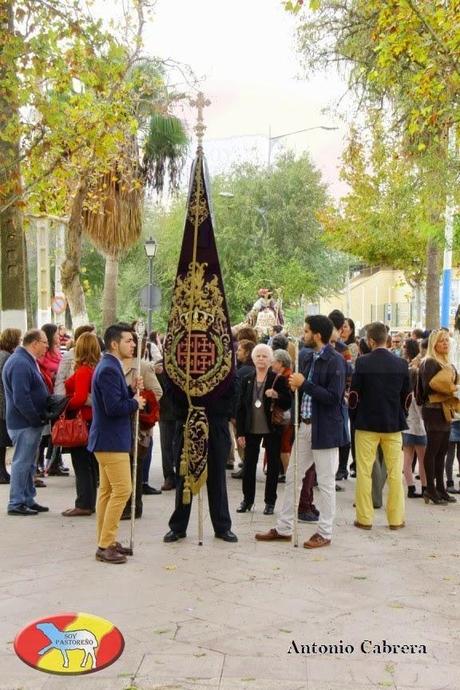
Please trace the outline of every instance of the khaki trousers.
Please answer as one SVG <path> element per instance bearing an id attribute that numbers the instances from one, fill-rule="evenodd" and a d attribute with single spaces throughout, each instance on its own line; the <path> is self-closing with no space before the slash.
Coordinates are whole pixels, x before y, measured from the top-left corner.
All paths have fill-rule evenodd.
<path id="1" fill-rule="evenodd" d="M 388 475 L 388 496 L 386 510 L 389 525 L 401 525 L 404 521 L 404 492 L 402 478 L 402 453 L 401 448 L 402 442 L 401 432 L 387 433 L 374 432 L 361 430 L 355 430 L 355 439 L 357 469 L 356 488 L 356 517 L 358 522 L 364 525 L 372 525 L 374 512 L 372 497 L 372 473 L 376 457 L 377 446 L 381 446 Z"/>
<path id="2" fill-rule="evenodd" d="M 106 548 L 113 544 L 116 540 L 120 519 L 126 504 L 131 494 L 132 488 L 129 454 L 120 452 L 96 452 L 95 455 L 99 465 L 99 488 L 96 507 L 97 525 L 97 539 L 99 548 Z"/>

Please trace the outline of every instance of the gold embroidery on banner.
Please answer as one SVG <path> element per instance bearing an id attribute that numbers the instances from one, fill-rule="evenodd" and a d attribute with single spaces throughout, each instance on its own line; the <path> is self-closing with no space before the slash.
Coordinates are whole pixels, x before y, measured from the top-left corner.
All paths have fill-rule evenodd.
<path id="1" fill-rule="evenodd" d="M 190 358 L 189 394 L 193 397 L 203 396 L 210 392 L 227 377 L 232 367 L 233 355 L 231 337 L 227 330 L 227 321 L 224 309 L 224 298 L 219 285 L 218 277 L 214 274 L 205 279 L 206 263 L 196 263 L 194 269 L 191 263 L 185 277 L 177 276 L 172 303 L 172 307 L 164 349 L 165 368 L 172 381 L 183 390 L 187 384 L 186 361 Z M 190 294 L 194 295 L 192 312 L 190 316 Z M 192 326 L 190 340 L 187 328 L 191 317 Z"/>
<path id="2" fill-rule="evenodd" d="M 196 221 L 199 227 L 209 215 L 209 210 L 204 191 L 203 185 L 194 184 L 189 204 L 188 219 L 191 223 L 195 224 Z M 199 176 L 201 180 L 201 171 L 200 166 L 197 165 L 196 170 L 196 178 Z M 198 187 L 200 187 L 200 192 L 198 195 Z"/>
<path id="3" fill-rule="evenodd" d="M 180 475 L 185 477 L 184 484 L 183 501 L 185 505 L 190 502 L 190 496 L 197 494 L 206 481 L 207 477 L 207 463 L 209 436 L 209 427 L 205 409 L 201 407 L 190 407 L 186 422 L 184 426 L 184 442 L 181 456 L 180 471 Z"/>

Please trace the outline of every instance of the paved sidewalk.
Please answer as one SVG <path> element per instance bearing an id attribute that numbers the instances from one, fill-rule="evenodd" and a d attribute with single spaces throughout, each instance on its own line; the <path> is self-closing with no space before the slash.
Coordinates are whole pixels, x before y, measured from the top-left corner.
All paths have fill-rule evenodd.
<path id="1" fill-rule="evenodd" d="M 52 512 L 28 518 L 5 516 L 7 486 L 0 486 L 2 550 L 0 585 L 0 690 L 284 690 L 368 690 L 372 688 L 454 690 L 460 689 L 459 640 L 460 557 L 458 543 L 460 504 L 445 507 L 427 506 L 420 500 L 407 501 L 407 528 L 397 532 L 387 530 L 383 510 L 376 511 L 375 527 L 368 533 L 353 528 L 353 479 L 341 483 L 347 490 L 339 494 L 336 530 L 332 546 L 315 551 L 304 550 L 301 543 L 315 531 L 308 525 L 299 525 L 300 548 L 283 543 L 256 543 L 254 533 L 275 525 L 273 517 L 263 516 L 263 475 L 259 476 L 255 512 L 239 515 L 234 512 L 241 498 L 241 481 L 229 478 L 230 505 L 239 544 L 228 544 L 214 538 L 205 500 L 205 545 L 197 545 L 196 505 L 186 540 L 168 545 L 162 542 L 174 500 L 173 492 L 144 497 L 144 516 L 137 524 L 135 555 L 127 565 L 115 567 L 95 561 L 94 518 L 61 518 L 60 511 L 73 505 L 74 478 L 47 478 L 48 488 L 39 490 L 39 502 L 50 506 Z M 15 656 L 11 644 L 17 632 L 34 619 L 64 612 L 86 612 L 105 617 L 119 627 L 126 640 L 125 652 L 116 663 L 96 674 L 76 677 L 53 676 L 30 669 Z M 427 645 L 427 654 L 365 654 L 359 649 L 363 639 L 378 643 Z M 287 654 L 293 640 L 298 644 L 354 645 L 354 654 Z M 161 482 L 159 454 L 156 450 L 151 475 L 155 487 Z M 121 527 L 121 537 L 128 540 L 129 522 Z M 280 485 L 278 506 L 285 487 Z"/>

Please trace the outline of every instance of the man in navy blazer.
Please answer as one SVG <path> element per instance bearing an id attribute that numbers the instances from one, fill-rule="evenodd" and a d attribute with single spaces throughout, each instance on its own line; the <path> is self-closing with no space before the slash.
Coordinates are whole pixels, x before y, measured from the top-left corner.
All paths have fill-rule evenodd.
<path id="1" fill-rule="evenodd" d="M 38 366 L 37 359 L 45 355 L 48 347 L 48 340 L 46 334 L 37 328 L 25 333 L 22 346 L 17 348 L 5 364 L 2 374 L 6 403 L 6 423 L 9 435 L 13 442 L 14 452 L 11 469 L 10 492 L 7 514 L 24 516 L 35 515 L 39 512 L 49 511 L 47 507 L 41 506 L 35 501 L 36 491 L 34 484 L 35 465 L 37 453 L 44 425 L 47 423 L 45 415 L 48 392 Z"/>
<path id="2" fill-rule="evenodd" d="M 111 563 L 124 563 L 129 550 L 124 548 L 116 539 L 121 516 L 132 490 L 129 455 L 133 444 L 131 415 L 138 409 L 143 409 L 145 404 L 144 398 L 127 386 L 122 367 L 122 360 L 133 356 L 135 344 L 131 330 L 125 324 L 117 324 L 109 327 L 104 334 L 105 354 L 96 368 L 92 382 L 92 421 L 87 449 L 94 453 L 98 462 L 100 472 L 98 497 L 96 507 L 98 548 L 96 554 L 96 560 Z M 142 381 L 138 379 L 138 387 L 142 388 Z"/>
<path id="3" fill-rule="evenodd" d="M 386 347 L 387 333 L 385 325 L 379 322 L 373 322 L 366 327 L 367 339 L 371 352 L 358 358 L 356 362 L 349 397 L 349 406 L 355 416 L 355 438 L 357 471 L 356 494 L 356 516 L 355 527 L 371 530 L 373 519 L 372 484 L 372 470 L 376 456 L 377 446 L 381 446 L 388 475 L 387 517 L 390 529 L 398 529 L 404 527 L 404 494 L 402 480 L 402 440 L 401 431 L 407 428 L 405 411 L 410 406 L 411 392 L 408 365 L 406 361 L 390 352 Z"/>
<path id="4" fill-rule="evenodd" d="M 305 357 L 303 373 L 292 374 L 289 380 L 291 388 L 299 390 L 298 467 L 299 482 L 307 471 L 315 462 L 319 493 L 319 504 L 320 514 L 317 532 L 303 545 L 307 549 L 328 546 L 331 542 L 336 501 L 335 480 L 336 466 L 338 462 L 338 448 L 344 444 L 345 433 L 342 412 L 342 403 L 345 387 L 346 366 L 344 360 L 329 343 L 333 329 L 333 322 L 323 314 L 305 317 L 304 342 L 311 350 Z M 255 534 L 258 541 L 291 540 L 294 521 L 294 509 L 293 486 L 294 480 L 293 461 L 288 466 L 283 504 L 276 526 L 268 532 Z"/>

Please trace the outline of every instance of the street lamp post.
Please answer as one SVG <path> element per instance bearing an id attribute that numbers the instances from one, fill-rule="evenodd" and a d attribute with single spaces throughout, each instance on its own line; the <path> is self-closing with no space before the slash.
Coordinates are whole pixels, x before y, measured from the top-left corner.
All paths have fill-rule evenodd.
<path id="1" fill-rule="evenodd" d="M 329 126 L 319 125 L 285 133 L 272 137 L 271 134 L 271 127 L 269 127 L 268 142 L 268 167 L 271 168 L 271 156 L 273 148 L 273 143 L 292 135 L 299 134 L 305 132 L 317 130 L 321 130 L 332 131 L 340 129 L 334 126 Z"/>
<path id="2" fill-rule="evenodd" d="M 146 254 L 149 260 L 149 286 L 148 309 L 148 336 L 152 329 L 152 315 L 153 307 L 152 303 L 153 281 L 153 260 L 156 254 L 157 248 L 157 244 L 155 240 L 151 237 L 145 241 L 144 246 Z"/>

